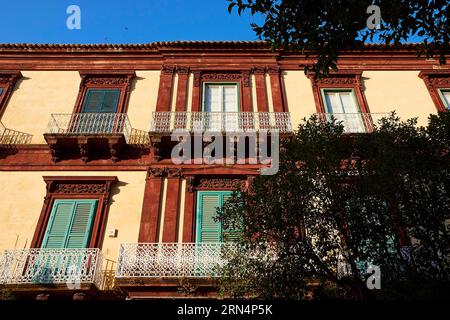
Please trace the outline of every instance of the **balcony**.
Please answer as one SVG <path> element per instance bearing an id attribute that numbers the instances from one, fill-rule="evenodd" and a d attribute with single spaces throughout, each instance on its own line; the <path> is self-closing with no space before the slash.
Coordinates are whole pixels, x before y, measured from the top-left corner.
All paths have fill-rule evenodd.
<path id="1" fill-rule="evenodd" d="M 33 289 L 40 290 L 47 288 L 66 290 L 86 290 L 95 288 L 100 289 L 102 282 L 102 273 L 103 257 L 99 249 L 24 249 L 22 250 L 7 250 L 0 257 L 0 284 L 18 291 L 32 291 Z"/>
<path id="2" fill-rule="evenodd" d="M 47 131 L 44 136 L 51 150 L 53 161 L 58 162 L 65 156 L 70 158 L 70 156 L 80 156 L 85 163 L 94 158 L 100 158 L 104 157 L 109 158 L 114 162 L 119 161 L 123 147 L 131 141 L 133 130 L 126 114 L 110 113 L 76 113 L 74 114 L 52 114 L 49 122 Z"/>
<path id="3" fill-rule="evenodd" d="M 191 132 L 229 132 L 233 133 L 238 132 L 266 132 L 268 133 L 276 131 L 280 133 L 290 133 L 292 130 L 291 121 L 289 112 L 200 112 L 153 112 L 153 119 L 150 131 L 152 133 L 170 133 L 176 129 L 185 129 Z"/>
<path id="4" fill-rule="evenodd" d="M 219 269 L 224 263 L 223 254 L 225 248 L 229 248 L 230 244 L 218 243 L 134 243 L 132 244 L 122 244 L 120 248 L 116 274 L 116 284 L 126 291 L 131 292 L 137 287 L 146 287 L 146 292 L 156 292 L 165 291 L 168 296 L 178 295 L 177 290 L 184 280 L 204 292 L 210 290 L 215 286 L 219 276 Z"/>
<path id="5" fill-rule="evenodd" d="M 10 147 L 16 145 L 27 144 L 31 143 L 32 135 L 18 131 L 6 128 L 0 121 L 0 147 Z"/>
<path id="6" fill-rule="evenodd" d="M 331 122 L 334 117 L 337 123 L 342 123 L 345 133 L 369 133 L 373 131 L 380 120 L 384 117 L 388 117 L 390 115 L 387 113 L 318 113 L 318 118 L 322 120 Z"/>

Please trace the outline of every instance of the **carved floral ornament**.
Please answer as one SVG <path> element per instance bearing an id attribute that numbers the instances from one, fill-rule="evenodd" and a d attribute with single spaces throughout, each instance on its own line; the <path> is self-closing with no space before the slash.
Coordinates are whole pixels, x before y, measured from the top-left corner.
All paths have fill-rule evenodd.
<path id="1" fill-rule="evenodd" d="M 100 86 L 114 86 L 125 87 L 128 92 L 131 87 L 131 83 L 135 76 L 135 71 L 128 71 L 121 73 L 113 73 L 115 72 L 107 73 L 100 73 L 96 74 L 96 73 L 91 74 L 89 73 L 79 73 L 82 79 L 79 87 L 83 87 L 87 85 Z"/>
<path id="2" fill-rule="evenodd" d="M 47 198 L 52 195 L 100 195 L 104 195 L 106 199 L 109 198 L 112 186 L 118 181 L 117 177 L 99 177 L 44 177 L 44 181 L 46 182 Z"/>

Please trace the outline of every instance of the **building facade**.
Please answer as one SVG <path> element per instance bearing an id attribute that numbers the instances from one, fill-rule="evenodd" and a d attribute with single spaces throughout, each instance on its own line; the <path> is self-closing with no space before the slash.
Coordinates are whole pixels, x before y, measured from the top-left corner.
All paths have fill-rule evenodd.
<path id="1" fill-rule="evenodd" d="M 20 297 L 45 299 L 54 297 L 101 298 L 115 286 L 131 298 L 180 297 L 188 296 L 203 297 L 216 295 L 217 275 L 211 266 L 219 262 L 224 230 L 213 218 L 215 211 L 233 191 L 248 187 L 254 177 L 260 174 L 261 164 L 248 161 L 243 163 L 211 164 L 200 161 L 178 164 L 170 157 L 176 142 L 171 135 L 175 130 L 183 130 L 194 140 L 196 135 L 210 131 L 235 134 L 251 132 L 271 138 L 275 132 L 288 137 L 303 119 L 315 114 L 327 119 L 333 115 L 343 123 L 347 133 L 370 133 L 378 119 L 394 111 L 403 119 L 417 117 L 419 125 L 426 124 L 429 114 L 448 110 L 450 103 L 450 67 L 439 65 L 438 60 L 417 57 L 413 48 L 407 45 L 396 50 L 383 46 L 368 46 L 362 50 L 343 53 L 338 62 L 339 71 L 321 79 L 304 73 L 304 67 L 313 63 L 314 59 L 294 52 L 274 51 L 265 42 L 164 42 L 140 45 L 46 45 L 0 44 L 0 251 L 0 285 Z"/>

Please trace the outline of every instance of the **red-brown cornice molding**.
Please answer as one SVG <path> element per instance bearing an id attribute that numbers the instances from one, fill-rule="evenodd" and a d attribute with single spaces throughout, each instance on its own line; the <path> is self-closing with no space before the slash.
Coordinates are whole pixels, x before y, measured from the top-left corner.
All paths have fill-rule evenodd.
<path id="1" fill-rule="evenodd" d="M 436 107 L 439 112 L 449 111 L 441 98 L 439 92 L 440 89 L 450 89 L 450 70 L 429 70 L 427 71 L 422 71 L 419 73 L 419 77 L 422 78 Z"/>
<path id="2" fill-rule="evenodd" d="M 41 246 L 53 205 L 54 201 L 58 199 L 98 199 L 97 210 L 95 214 L 92 232 L 88 247 L 93 248 L 100 248 L 103 239 L 110 203 L 111 192 L 112 188 L 118 181 L 117 176 L 84 176 L 80 177 L 74 176 L 44 176 L 43 178 L 46 184 L 46 194 L 44 202 L 31 245 L 31 248 L 37 248 Z"/>
<path id="3" fill-rule="evenodd" d="M 0 71 L 0 86 L 3 90 L 1 94 L 0 95 L 0 121 L 1 119 L 2 114 L 3 116 L 4 111 L 13 91 L 17 81 L 22 78 L 22 75 L 20 71 Z"/>

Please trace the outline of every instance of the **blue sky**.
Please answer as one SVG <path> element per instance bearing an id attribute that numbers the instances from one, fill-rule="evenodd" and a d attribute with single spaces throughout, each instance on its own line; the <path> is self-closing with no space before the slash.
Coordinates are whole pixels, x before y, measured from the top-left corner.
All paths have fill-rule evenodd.
<path id="1" fill-rule="evenodd" d="M 74 0 L 16 0 L 12 1 L 2 1 L 0 16 L 0 43 L 145 43 L 159 41 L 190 40 L 258 40 L 250 27 L 250 22 L 259 22 L 248 14 L 239 17 L 236 13 L 229 14 L 227 10 L 228 3 L 224 0 Z M 68 5 L 78 5 L 81 9 L 81 30 L 67 30 L 66 21 L 69 16 L 66 12 Z"/>

